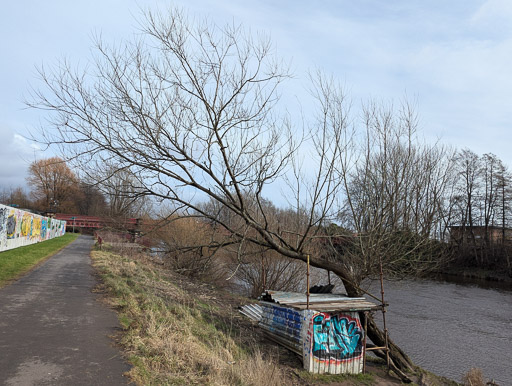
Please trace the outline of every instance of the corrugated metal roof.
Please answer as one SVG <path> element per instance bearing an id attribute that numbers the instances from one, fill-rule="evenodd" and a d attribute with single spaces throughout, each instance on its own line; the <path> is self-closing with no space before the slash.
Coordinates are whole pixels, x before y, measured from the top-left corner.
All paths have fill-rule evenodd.
<path id="1" fill-rule="evenodd" d="M 260 305 L 256 304 L 250 304 L 240 307 L 240 308 L 239 312 L 248 317 L 254 321 L 258 322 L 261 320 L 262 316 L 262 308 Z"/>
<path id="2" fill-rule="evenodd" d="M 354 298 L 336 294 L 310 294 L 309 301 L 310 308 L 320 311 L 334 311 L 338 310 L 347 311 L 363 311 L 379 309 L 380 306 L 368 301 L 363 297 Z M 307 308 L 307 294 L 290 292 L 267 290 L 262 296 L 262 300 L 273 302 L 302 310 Z"/>

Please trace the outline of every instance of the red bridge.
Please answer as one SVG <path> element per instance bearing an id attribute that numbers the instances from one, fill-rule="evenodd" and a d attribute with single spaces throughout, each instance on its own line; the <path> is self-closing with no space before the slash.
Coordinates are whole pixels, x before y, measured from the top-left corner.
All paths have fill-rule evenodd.
<path id="1" fill-rule="evenodd" d="M 118 230 L 122 230 L 132 232 L 138 232 L 141 224 L 140 219 L 134 218 L 118 218 L 116 219 L 112 218 L 89 216 L 69 214 L 57 213 L 53 218 L 66 221 L 66 230 L 71 231 L 74 229 L 89 230 L 93 231 L 94 230 L 104 228 L 110 228 Z"/>

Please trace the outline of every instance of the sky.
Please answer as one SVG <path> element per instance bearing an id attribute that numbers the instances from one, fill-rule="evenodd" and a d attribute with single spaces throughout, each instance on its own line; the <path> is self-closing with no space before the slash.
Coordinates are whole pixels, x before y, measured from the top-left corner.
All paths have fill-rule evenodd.
<path id="1" fill-rule="evenodd" d="M 192 16 L 207 17 L 218 24 L 235 21 L 254 32 L 263 32 L 270 35 L 278 56 L 291 65 L 294 77 L 286 91 L 296 103 L 306 100 L 307 71 L 318 69 L 330 73 L 342 83 L 356 105 L 370 98 L 386 101 L 398 101 L 406 96 L 414 102 L 420 118 L 420 127 L 424 136 L 461 149 L 468 148 L 479 154 L 494 153 L 512 168 L 512 153 L 509 149 L 512 138 L 512 24 L 512 2 L 508 0 L 388 0 L 344 0 L 316 2 L 296 0 L 269 1 L 255 0 L 250 2 L 219 0 L 177 1 L 112 0 L 40 1 L 30 0 L 2 1 L 0 26 L 0 190 L 24 186 L 29 163 L 55 154 L 26 139 L 45 126 L 46 112 L 26 108 L 24 100 L 29 97 L 30 88 L 39 86 L 36 69 L 42 65 L 50 66 L 63 57 L 74 63 L 86 64 L 91 56 L 92 37 L 99 33 L 106 42 L 118 42 L 138 32 L 141 9 L 165 9 L 171 5 L 182 7 Z"/>

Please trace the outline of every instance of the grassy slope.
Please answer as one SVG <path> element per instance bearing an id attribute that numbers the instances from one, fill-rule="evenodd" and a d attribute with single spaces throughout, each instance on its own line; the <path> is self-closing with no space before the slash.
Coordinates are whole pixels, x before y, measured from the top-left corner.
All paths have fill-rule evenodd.
<path id="1" fill-rule="evenodd" d="M 93 263 L 101 275 L 109 301 L 118 312 L 120 322 L 124 330 L 120 341 L 130 362 L 134 365 L 130 372 L 131 379 L 141 385 L 201 384 L 224 385 L 289 385 L 293 384 L 380 385 L 400 385 L 399 381 L 388 377 L 381 365 L 369 363 L 375 373 L 355 376 L 343 375 L 333 376 L 307 374 L 302 368 L 300 361 L 290 352 L 262 338 L 261 330 L 238 313 L 236 306 L 243 303 L 244 299 L 214 289 L 204 284 L 194 282 L 166 270 L 142 257 L 131 258 L 104 251 L 92 251 Z M 446 385 L 452 383 L 440 381 L 435 377 L 428 376 L 431 385 Z"/>
<path id="2" fill-rule="evenodd" d="M 119 313 L 119 318 L 124 330 L 121 342 L 133 366 L 130 375 L 135 382 L 142 385 L 191 384 L 218 384 L 241 385 L 248 384 L 263 385 L 284 384 L 282 374 L 272 358 L 264 358 L 257 346 L 249 343 L 250 337 L 241 332 L 234 320 L 240 317 L 228 305 L 223 309 L 222 304 L 211 303 L 211 295 L 202 292 L 200 286 L 192 294 L 175 285 L 178 279 L 169 272 L 142 260 L 123 257 L 109 252 L 92 251 L 93 263 L 100 273 L 107 290 L 110 294 L 109 300 Z"/>
<path id="3" fill-rule="evenodd" d="M 5 285 L 7 281 L 14 279 L 25 273 L 38 263 L 51 256 L 69 244 L 77 238 L 79 234 L 67 233 L 63 236 L 59 237 L 42 242 L 2 252 L 0 252 L 0 286 Z"/>

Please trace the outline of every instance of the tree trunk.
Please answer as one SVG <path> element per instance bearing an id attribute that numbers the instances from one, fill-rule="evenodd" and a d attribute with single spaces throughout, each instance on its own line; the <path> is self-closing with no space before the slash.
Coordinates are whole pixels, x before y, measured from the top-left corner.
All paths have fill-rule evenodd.
<path id="1" fill-rule="evenodd" d="M 412 382 L 412 379 L 406 373 L 416 372 L 416 366 L 404 352 L 395 343 L 390 340 L 388 335 L 389 358 L 390 362 L 390 367 L 403 382 L 408 383 Z M 371 315 L 360 311 L 360 317 L 362 321 L 367 317 L 367 335 L 376 346 L 380 347 L 384 347 L 386 342 L 385 333 L 379 328 Z M 386 359 L 386 353 L 382 350 L 373 350 L 375 354 L 383 359 Z"/>
<path id="2" fill-rule="evenodd" d="M 415 371 L 416 366 L 400 347 L 399 347 L 388 337 L 389 354 L 391 360 L 397 368 L 403 372 L 408 372 Z M 376 346 L 383 347 L 385 346 L 386 342 L 385 332 L 380 329 L 372 316 L 361 311 L 360 316 L 363 324 L 367 314 L 367 335 Z M 348 295 L 352 297 L 359 297 L 363 295 L 362 291 L 351 282 L 348 281 L 341 278 L 343 282 Z M 377 355 L 382 356 L 377 351 Z M 385 358 L 385 353 L 383 357 Z"/>

